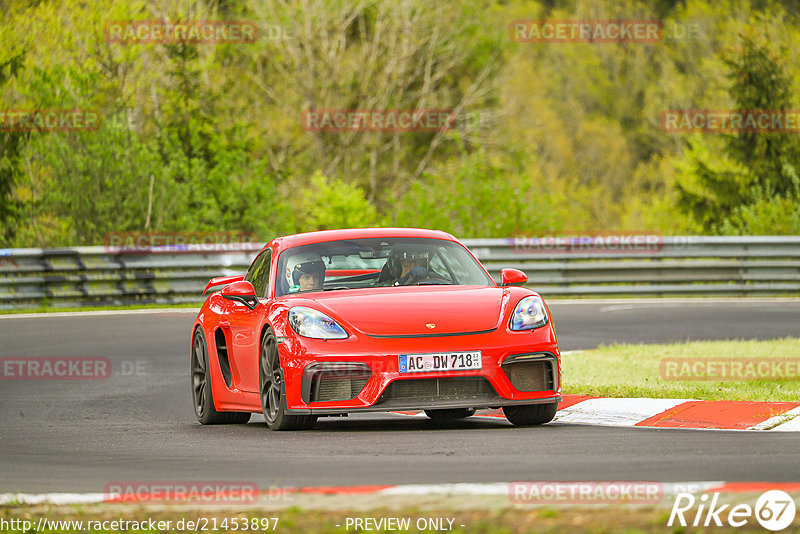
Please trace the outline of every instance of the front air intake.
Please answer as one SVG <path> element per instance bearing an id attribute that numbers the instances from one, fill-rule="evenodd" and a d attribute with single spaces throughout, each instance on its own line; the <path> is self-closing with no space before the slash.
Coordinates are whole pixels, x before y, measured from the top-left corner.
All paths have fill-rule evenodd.
<path id="1" fill-rule="evenodd" d="M 369 376 L 338 376 L 337 374 L 321 372 L 316 375 L 311 391 L 311 402 L 338 401 L 352 400 L 357 396 L 367 383 Z"/>
<path id="2" fill-rule="evenodd" d="M 326 363 L 322 364 L 313 364 L 305 369 L 303 378 L 302 393 L 304 403 L 317 402 L 346 401 L 354 399 L 366 385 L 371 375 L 371 371 L 366 364 L 356 363 Z"/>
<path id="3" fill-rule="evenodd" d="M 526 392 L 555 391 L 557 387 L 555 367 L 555 357 L 548 354 L 513 355 L 502 364 L 503 370 L 515 389 Z"/>

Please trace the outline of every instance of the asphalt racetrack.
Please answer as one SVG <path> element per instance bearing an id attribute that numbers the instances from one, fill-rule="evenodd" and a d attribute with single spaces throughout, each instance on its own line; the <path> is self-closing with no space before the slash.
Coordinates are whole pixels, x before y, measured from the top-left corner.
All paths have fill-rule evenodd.
<path id="1" fill-rule="evenodd" d="M 247 425 L 202 427 L 195 420 L 191 404 L 188 373 L 189 330 L 196 310 L 178 311 L 50 317 L 5 316 L 0 318 L 0 357 L 90 356 L 110 358 L 114 373 L 106 380 L 0 380 L 0 492 L 101 492 L 113 481 L 248 481 L 262 487 L 475 482 L 506 482 L 521 480 L 787 481 L 800 479 L 800 457 L 795 433 L 772 433 L 605 427 L 554 423 L 540 428 L 514 428 L 503 419 L 476 418 L 441 427 L 426 419 L 390 414 L 367 414 L 345 418 L 321 419 L 312 432 L 269 432 L 260 414 Z M 771 339 L 800 334 L 800 299 L 671 300 L 557 301 L 550 303 L 562 350 L 577 350 L 614 342 L 655 343 L 713 339 Z"/>

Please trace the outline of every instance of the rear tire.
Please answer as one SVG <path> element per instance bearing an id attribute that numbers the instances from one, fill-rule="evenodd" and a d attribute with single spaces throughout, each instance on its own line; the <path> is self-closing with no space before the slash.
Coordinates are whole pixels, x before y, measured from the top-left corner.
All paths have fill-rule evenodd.
<path id="1" fill-rule="evenodd" d="M 285 383 L 277 346 L 277 341 L 271 328 L 268 328 L 262 340 L 259 362 L 259 388 L 262 410 L 268 426 L 272 431 L 295 430 L 304 430 L 312 428 L 317 420 L 317 416 L 311 415 L 303 415 L 299 416 L 286 414 L 286 400 Z"/>
<path id="2" fill-rule="evenodd" d="M 215 409 L 214 404 L 207 345 L 202 329 L 197 327 L 193 340 L 191 358 L 191 385 L 193 401 L 196 416 L 199 422 L 204 425 L 223 424 L 243 424 L 248 422 L 251 416 L 250 412 L 220 412 Z"/>
<path id="3" fill-rule="evenodd" d="M 527 426 L 542 425 L 552 421 L 556 414 L 558 406 L 557 402 L 552 403 L 528 405 L 504 406 L 502 409 L 507 419 L 515 426 Z"/>
<path id="4" fill-rule="evenodd" d="M 467 418 L 475 414 L 476 410 L 472 408 L 456 408 L 452 409 L 438 409 L 424 410 L 427 417 L 435 421 L 449 421 Z"/>

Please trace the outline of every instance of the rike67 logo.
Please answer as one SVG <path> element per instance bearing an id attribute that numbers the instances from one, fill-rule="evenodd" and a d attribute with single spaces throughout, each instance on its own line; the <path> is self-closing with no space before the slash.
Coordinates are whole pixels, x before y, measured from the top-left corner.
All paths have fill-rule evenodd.
<path id="1" fill-rule="evenodd" d="M 757 499 L 754 508 L 747 504 L 738 504 L 734 506 L 730 504 L 718 504 L 720 493 L 704 494 L 697 498 L 689 493 L 678 493 L 667 524 L 670 528 L 676 521 L 681 526 L 705 527 L 714 526 L 721 527 L 725 526 L 740 527 L 748 524 L 754 518 L 762 527 L 771 531 L 779 531 L 788 527 L 794 521 L 796 510 L 795 503 L 790 495 L 780 490 L 771 490 L 764 493 Z"/>

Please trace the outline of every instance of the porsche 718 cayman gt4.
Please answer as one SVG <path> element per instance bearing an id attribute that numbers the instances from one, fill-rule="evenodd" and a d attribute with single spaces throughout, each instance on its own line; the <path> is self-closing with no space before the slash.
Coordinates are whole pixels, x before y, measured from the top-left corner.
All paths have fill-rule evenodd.
<path id="1" fill-rule="evenodd" d="M 528 280 L 522 271 L 504 268 L 499 285 L 465 246 L 448 233 L 430 230 L 375 228 L 315 232 L 276 238 L 261 249 L 245 275 L 211 279 L 204 292 L 215 290 L 207 299 L 194 322 L 191 335 L 191 384 L 196 415 L 202 424 L 247 422 L 252 413 L 262 412 L 270 429 L 308 429 L 321 417 L 373 411 L 422 410 L 434 420 L 465 418 L 484 408 L 500 408 L 513 425 L 539 425 L 553 420 L 560 397 L 560 355 L 549 309 L 539 294 L 521 286 Z"/>

